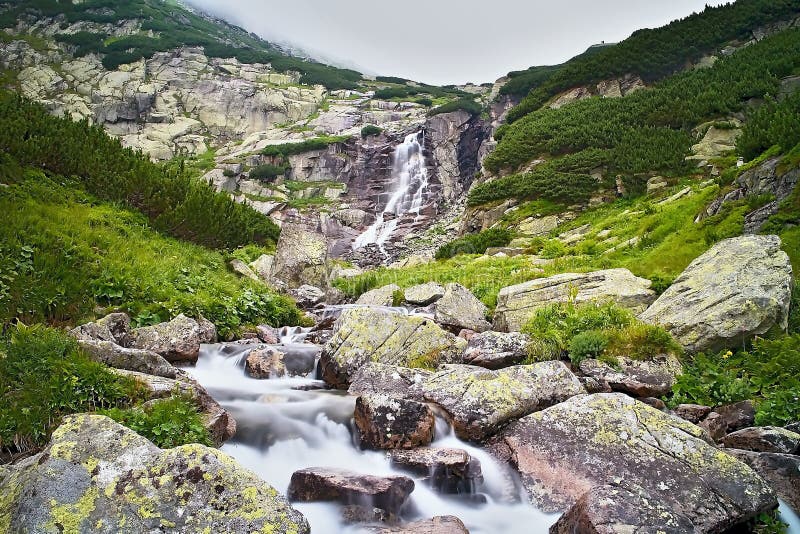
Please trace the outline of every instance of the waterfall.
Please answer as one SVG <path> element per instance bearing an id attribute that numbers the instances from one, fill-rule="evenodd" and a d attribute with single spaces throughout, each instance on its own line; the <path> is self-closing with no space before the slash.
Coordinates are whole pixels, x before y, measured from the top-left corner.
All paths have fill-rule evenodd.
<path id="1" fill-rule="evenodd" d="M 360 235 L 356 239 L 353 244 L 353 251 L 371 244 L 377 244 L 383 251 L 383 246 L 395 231 L 402 217 L 411 214 L 418 218 L 423 205 L 428 184 L 428 173 L 421 142 L 422 132 L 407 135 L 403 143 L 395 148 L 392 175 L 393 190 L 387 205 L 377 217 L 375 222 Z"/>

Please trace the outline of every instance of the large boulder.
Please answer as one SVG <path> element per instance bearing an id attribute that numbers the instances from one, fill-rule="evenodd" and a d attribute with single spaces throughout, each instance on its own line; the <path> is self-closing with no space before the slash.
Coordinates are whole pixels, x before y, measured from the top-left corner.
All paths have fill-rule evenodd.
<path id="1" fill-rule="evenodd" d="M 378 394 L 384 394 L 396 398 L 420 401 L 424 401 L 421 385 L 433 372 L 422 369 L 415 369 L 373 362 L 369 362 L 360 368 L 353 378 L 348 391 L 351 395 Z"/>
<path id="2" fill-rule="evenodd" d="M 327 253 L 327 240 L 323 234 L 312 230 L 301 224 L 286 222 L 282 227 L 270 274 L 272 280 L 278 281 L 289 289 L 297 288 L 305 284 L 313 285 L 325 289 L 328 284 Z"/>
<path id="3" fill-rule="evenodd" d="M 409 449 L 430 444 L 434 437 L 435 417 L 430 407 L 420 402 L 395 398 L 385 395 L 361 395 L 356 401 L 354 415 L 355 424 L 358 429 L 359 441 L 363 447 L 373 449 Z"/>
<path id="4" fill-rule="evenodd" d="M 495 371 L 469 365 L 447 365 L 424 381 L 422 386 L 424 398 L 441 406 L 449 414 L 457 435 L 463 439 L 478 441 L 490 436 L 511 421 L 563 401 L 572 396 L 582 394 L 585 390 L 579 381 L 562 362 L 551 361 L 529 365 L 512 367 Z"/>
<path id="5" fill-rule="evenodd" d="M 629 533 L 648 534 L 691 534 L 697 532 L 692 523 L 688 518 L 678 513 L 640 489 L 629 489 L 617 486 L 605 485 L 595 487 L 586 492 L 550 529 L 550 534 L 574 534 L 578 533 L 597 534 L 625 534 Z"/>
<path id="6" fill-rule="evenodd" d="M 491 329 L 491 325 L 486 319 L 488 308 L 465 287 L 455 283 L 446 284 L 445 294 L 434 304 L 434 317 L 437 323 L 456 329 L 456 333 L 459 329 L 468 329 L 480 333 Z"/>
<path id="7" fill-rule="evenodd" d="M 270 282 L 274 259 L 274 256 L 264 254 L 248 265 L 248 266 L 259 278 L 262 282 Z"/>
<path id="8" fill-rule="evenodd" d="M 289 295 L 293 298 L 301 309 L 311 309 L 316 307 L 325 301 L 326 294 L 322 289 L 308 284 L 304 284 L 297 288 L 288 290 Z"/>
<path id="9" fill-rule="evenodd" d="M 308 468 L 294 472 L 291 478 L 287 496 L 291 501 L 308 502 L 336 502 L 346 505 L 358 505 L 378 508 L 394 516 L 398 514 L 416 485 L 413 480 L 404 476 L 380 477 L 360 474 L 341 469 L 323 468 Z"/>
<path id="10" fill-rule="evenodd" d="M 216 532 L 265 532 L 306 534 L 310 531 L 307 521 L 273 488 L 221 451 L 199 445 L 188 445 L 162 451 L 146 439 L 106 417 L 93 415 L 68 416 L 54 433 L 45 451 L 0 472 L 0 486 L 4 487 L 0 501 L 0 532 L 65 532 L 83 534 L 162 532 L 166 530 L 177 533 Z"/>
<path id="11" fill-rule="evenodd" d="M 636 397 L 659 397 L 669 394 L 678 377 L 682 372 L 682 365 L 676 357 L 671 355 L 660 355 L 647 360 L 640 360 L 623 357 L 618 359 L 618 365 L 613 367 L 607 363 L 594 359 L 587 359 L 582 361 L 579 366 L 580 371 L 585 375 L 606 383 L 610 386 L 613 391 L 626 393 Z"/>
<path id="12" fill-rule="evenodd" d="M 391 284 L 368 291 L 361 295 L 356 302 L 357 305 L 372 306 L 378 306 L 389 307 L 393 306 L 395 298 L 395 294 L 402 290 L 397 284 Z"/>
<path id="13" fill-rule="evenodd" d="M 78 340 L 79 346 L 91 359 L 114 368 L 134 371 L 169 378 L 176 378 L 176 368 L 160 355 L 148 350 L 124 348 L 111 341 Z"/>
<path id="14" fill-rule="evenodd" d="M 710 351 L 739 347 L 752 336 L 786 330 L 793 283 L 792 267 L 787 254 L 781 250 L 781 240 L 776 236 L 747 235 L 722 241 L 694 261 L 640 318 L 647 322 L 661 325 L 669 330 L 678 342 L 691 352 Z"/>
<path id="15" fill-rule="evenodd" d="M 725 447 L 750 451 L 791 454 L 800 454 L 800 434 L 788 430 L 780 427 L 752 427 L 736 431 L 724 437 L 721 441 Z"/>
<path id="16" fill-rule="evenodd" d="M 367 531 L 373 534 L 469 534 L 469 531 L 461 520 L 454 516 L 437 516 L 430 519 L 421 520 L 412 522 L 399 526 L 375 527 L 370 527 Z"/>
<path id="17" fill-rule="evenodd" d="M 681 516 L 686 516 L 701 532 L 720 532 L 743 523 L 778 506 L 774 493 L 752 469 L 705 442 L 703 430 L 681 419 L 664 413 L 623 394 L 598 394 L 573 397 L 563 403 L 526 417 L 508 426 L 500 436 L 534 505 L 545 511 L 554 512 L 564 511 L 572 506 L 589 490 L 622 481 L 629 487 L 640 487 L 653 499 Z"/>
<path id="18" fill-rule="evenodd" d="M 774 453 L 762 453 L 731 449 L 725 451 L 744 462 L 756 471 L 760 476 L 766 480 L 777 494 L 783 500 L 796 512 L 800 515 L 800 456 Z"/>
<path id="19" fill-rule="evenodd" d="M 280 378 L 286 375 L 286 368 L 284 358 L 286 354 L 272 347 L 265 347 L 251 350 L 248 354 L 245 360 L 245 371 L 251 378 L 260 379 Z"/>
<path id="20" fill-rule="evenodd" d="M 320 367 L 323 379 L 329 384 L 337 388 L 346 389 L 359 369 L 369 362 L 375 362 L 409 367 L 424 366 L 434 366 L 439 363 L 459 361 L 467 342 L 443 330 L 432 321 L 418 316 L 410 316 L 389 310 L 372 308 L 354 308 L 344 310 L 334 325 L 333 337 L 326 345 L 320 360 Z"/>
<path id="21" fill-rule="evenodd" d="M 169 322 L 163 323 L 152 326 L 138 328 L 132 331 L 130 347 L 154 352 L 162 356 L 169 362 L 196 362 L 199 355 L 201 330 L 198 322 L 181 314 Z"/>
<path id="22" fill-rule="evenodd" d="M 417 306 L 427 306 L 440 299 L 445 295 L 445 288 L 441 285 L 435 282 L 430 282 L 414 286 L 404 290 L 405 301 L 409 304 Z"/>
<path id="23" fill-rule="evenodd" d="M 655 299 L 656 295 L 650 288 L 651 281 L 634 276 L 628 269 L 612 269 L 587 273 L 567 273 L 545 278 L 537 279 L 521 284 L 504 288 L 499 292 L 494 318 L 494 329 L 500 331 L 520 331 L 539 308 L 555 303 L 601 301 L 612 301 L 637 313 L 646 309 Z"/>
<path id="24" fill-rule="evenodd" d="M 469 338 L 467 348 L 464 354 L 464 363 L 490 369 L 498 369 L 522 363 L 528 355 L 528 346 L 531 340 L 527 335 L 516 332 L 506 333 L 488 331 L 483 333 L 473 335 Z"/>
<path id="25" fill-rule="evenodd" d="M 481 465 L 479 461 L 473 458 L 463 449 L 447 448 L 425 447 L 407 450 L 394 450 L 389 453 L 392 467 L 405 470 L 422 477 L 438 492 L 448 494 L 471 494 L 475 493 L 477 485 L 483 481 Z"/>

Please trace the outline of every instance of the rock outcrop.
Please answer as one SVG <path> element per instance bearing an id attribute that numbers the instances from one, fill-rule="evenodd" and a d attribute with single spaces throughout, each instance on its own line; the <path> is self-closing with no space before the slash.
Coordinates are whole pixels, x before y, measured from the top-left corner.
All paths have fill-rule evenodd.
<path id="1" fill-rule="evenodd" d="M 777 507 L 776 495 L 751 468 L 705 442 L 703 430 L 687 422 L 657 410 L 622 394 L 598 394 L 574 397 L 558 405 L 530 415 L 510 425 L 500 436 L 521 476 L 533 504 L 546 511 L 564 511 L 574 505 L 588 491 L 620 481 L 643 489 L 650 499 L 668 508 L 676 515 L 687 517 L 700 532 L 720 532 L 744 523 L 761 513 Z"/>
<path id="2" fill-rule="evenodd" d="M 694 261 L 640 318 L 645 321 L 665 327 L 685 349 L 692 352 L 713 351 L 738 347 L 753 336 L 786 330 L 793 283 L 792 268 L 788 255 L 781 250 L 781 240 L 776 236 L 743 236 L 722 241 Z"/>
<path id="3" fill-rule="evenodd" d="M 582 274 L 566 273 L 547 278 L 537 279 L 521 284 L 504 288 L 499 292 L 494 318 L 494 329 L 500 331 L 519 331 L 539 308 L 553 303 L 568 302 L 612 301 L 637 313 L 647 308 L 655 299 L 656 295 L 650 288 L 651 281 L 636 277 L 628 269 L 612 269 Z"/>
<path id="4" fill-rule="evenodd" d="M 774 453 L 762 453 L 733 449 L 729 449 L 725 451 L 753 468 L 763 479 L 767 481 L 780 498 L 786 502 L 796 513 L 800 513 L 800 456 Z"/>
<path id="5" fill-rule="evenodd" d="M 283 223 L 270 275 L 273 283 L 277 281 L 290 290 L 308 284 L 325 289 L 328 283 L 327 252 L 328 243 L 324 235 L 309 228 L 302 224 L 292 223 Z"/>
<path id="6" fill-rule="evenodd" d="M 422 477 L 438 492 L 448 494 L 470 494 L 475 493 L 477 485 L 483 480 L 480 462 L 472 457 L 463 449 L 426 447 L 407 450 L 394 450 L 390 452 L 391 463 L 393 467 L 405 470 Z"/>
<path id="7" fill-rule="evenodd" d="M 420 401 L 424 401 L 421 385 L 433 372 L 423 369 L 415 369 L 373 362 L 368 362 L 357 371 L 353 378 L 348 391 L 352 395 L 377 394 L 384 394 L 396 398 Z"/>
<path id="8" fill-rule="evenodd" d="M 467 329 L 477 332 L 484 332 L 491 329 L 491 325 L 485 318 L 488 312 L 487 307 L 473 295 L 469 289 L 459 284 L 452 283 L 446 285 L 444 295 L 434 303 L 434 319 L 440 324 L 458 330 Z"/>
<path id="9" fill-rule="evenodd" d="M 362 447 L 374 449 L 410 449 L 430 444 L 434 436 L 435 419 L 432 410 L 425 404 L 409 400 L 394 398 L 387 395 L 361 395 L 356 401 L 354 419 L 358 432 L 358 437 Z"/>
<path id="10" fill-rule="evenodd" d="M 151 326 L 134 329 L 131 333 L 131 348 L 151 351 L 163 356 L 168 362 L 196 362 L 199 355 L 201 330 L 196 320 L 187 317 L 182 314 L 175 317 L 172 321 Z"/>
<path id="11" fill-rule="evenodd" d="M 3 488 L 3 496 L 0 500 L 0 531 L 11 532 L 129 533 L 164 531 L 189 534 L 199 532 L 273 532 L 283 534 L 307 534 L 310 528 L 304 517 L 290 506 L 278 492 L 221 451 L 199 445 L 188 445 L 168 450 L 161 450 L 143 437 L 103 416 L 77 415 L 68 417 L 54 432 L 48 445 L 43 452 L 0 471 L 0 484 Z"/>
<path id="12" fill-rule="evenodd" d="M 346 389 L 360 368 L 369 362 L 373 362 L 411 367 L 459 361 L 467 342 L 443 330 L 430 320 L 417 316 L 410 316 L 384 309 L 364 308 L 345 309 L 334 326 L 333 337 L 326 345 L 320 361 L 322 376 L 327 383 L 337 388 Z"/>
<path id="13" fill-rule="evenodd" d="M 441 285 L 435 282 L 430 282 L 423 284 L 413 286 L 404 290 L 404 294 L 405 302 L 412 305 L 419 306 L 427 306 L 442 298 L 445 294 L 445 288 Z"/>
<path id="14" fill-rule="evenodd" d="M 456 434 L 463 439 L 478 441 L 490 436 L 513 420 L 563 401 L 572 396 L 585 393 L 583 386 L 563 363 L 554 361 L 525 366 L 517 366 L 495 371 L 464 365 L 447 365 L 426 379 L 422 386 L 424 398 L 437 404 L 446 410 L 452 421 Z"/>

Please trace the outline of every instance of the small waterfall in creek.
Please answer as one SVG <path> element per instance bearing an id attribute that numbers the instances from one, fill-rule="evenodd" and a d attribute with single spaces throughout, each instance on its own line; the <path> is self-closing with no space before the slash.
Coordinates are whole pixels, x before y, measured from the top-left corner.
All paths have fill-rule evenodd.
<path id="1" fill-rule="evenodd" d="M 371 226 L 355 239 L 353 246 L 353 251 L 371 244 L 377 244 L 382 251 L 384 245 L 396 230 L 402 217 L 411 214 L 418 218 L 425 201 L 425 195 L 428 185 L 428 173 L 421 142 L 422 132 L 418 132 L 406 136 L 404 142 L 395 149 L 392 176 L 394 188 L 387 204 Z"/>
<path id="2" fill-rule="evenodd" d="M 285 495 L 293 472 L 300 469 L 312 467 L 344 468 L 358 473 L 380 476 L 401 474 L 415 479 L 416 486 L 403 513 L 403 519 L 412 520 L 441 515 L 459 516 L 473 534 L 545 534 L 557 516 L 543 514 L 525 503 L 517 480 L 511 471 L 482 449 L 459 440 L 445 421 L 437 420 L 434 447 L 447 447 L 463 449 L 482 464 L 483 482 L 478 484 L 473 495 L 445 495 L 436 491 L 419 476 L 395 469 L 385 453 L 361 450 L 355 443 L 352 422 L 355 398 L 343 392 L 324 389 L 324 383 L 314 379 L 314 371 L 302 377 L 261 380 L 251 379 L 243 369 L 249 351 L 262 345 L 216 344 L 203 346 L 197 366 L 187 369 L 237 421 L 238 430 L 234 439 L 223 446 L 223 450 Z M 325 503 L 293 503 L 308 518 L 314 534 L 359 533 L 364 529 L 344 523 L 337 505 Z M 274 347 L 285 353 L 287 369 L 295 359 L 305 360 L 310 354 L 318 356 L 321 347 L 304 342 L 309 329 L 294 328 L 281 331 L 281 344 Z"/>

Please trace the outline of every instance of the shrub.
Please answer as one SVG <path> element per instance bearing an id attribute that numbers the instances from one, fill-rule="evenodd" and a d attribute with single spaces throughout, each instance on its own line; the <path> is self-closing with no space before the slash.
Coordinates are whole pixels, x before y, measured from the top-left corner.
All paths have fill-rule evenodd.
<path id="1" fill-rule="evenodd" d="M 594 330 L 590 330 L 578 334 L 571 339 L 568 347 L 569 357 L 574 365 L 579 365 L 583 360 L 591 358 L 598 358 L 603 354 L 609 342 L 608 336 L 602 332 Z"/>
<path id="2" fill-rule="evenodd" d="M 682 350 L 669 333 L 660 326 L 641 323 L 636 323 L 613 330 L 609 336 L 607 350 L 609 355 L 643 360 L 659 354 L 681 354 Z"/>
<path id="3" fill-rule="evenodd" d="M 414 100 L 416 103 L 426 107 L 432 107 L 434 102 L 431 98 L 427 97 L 421 97 Z"/>
<path id="4" fill-rule="evenodd" d="M 18 323 L 0 343 L 0 403 L 4 407 L 0 412 L 0 450 L 11 454 L 30 451 L 44 445 L 64 415 L 113 407 L 129 402 L 138 397 L 138 387 L 133 380 L 113 374 L 105 366 L 92 361 L 80 351 L 76 341 L 65 332 L 39 325 L 28 326 Z"/>
<path id="5" fill-rule="evenodd" d="M 379 126 L 369 124 L 363 127 L 361 131 L 361 135 L 362 139 L 365 139 L 372 136 L 376 136 L 380 135 L 383 131 Z"/>
<path id="6" fill-rule="evenodd" d="M 283 157 L 300 154 L 315 150 L 324 150 L 330 145 L 347 141 L 350 138 L 347 136 L 324 136 L 305 140 L 301 142 L 269 145 L 263 149 L 261 153 L 266 156 L 281 156 Z"/>
<path id="7" fill-rule="evenodd" d="M 289 168 L 288 165 L 280 165 L 264 164 L 253 168 L 249 172 L 249 178 L 252 179 L 264 181 L 270 181 L 286 173 Z"/>
<path id="8" fill-rule="evenodd" d="M 428 112 L 428 116 L 434 116 L 440 114 L 449 113 L 459 111 L 465 111 L 473 115 L 479 115 L 483 109 L 473 98 L 465 97 L 437 107 Z"/>
<path id="9" fill-rule="evenodd" d="M 200 414 L 190 398 L 182 397 L 174 397 L 154 401 L 143 406 L 125 409 L 113 408 L 102 413 L 145 437 L 161 448 L 171 448 L 191 443 L 197 443 L 209 446 L 213 445 L 209 431 L 205 428 Z"/>
<path id="10" fill-rule="evenodd" d="M 445 259 L 453 257 L 460 254 L 484 254 L 488 248 L 507 246 L 513 238 L 513 233 L 508 230 L 495 228 L 482 231 L 476 234 L 470 234 L 446 244 L 439 248 L 435 254 L 436 259 Z"/>
<path id="11" fill-rule="evenodd" d="M 540 255 L 544 258 L 549 259 L 553 259 L 561 257 L 565 255 L 567 251 L 566 246 L 560 240 L 556 239 L 551 239 L 546 242 L 540 251 Z"/>

